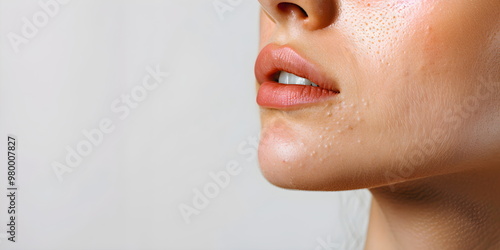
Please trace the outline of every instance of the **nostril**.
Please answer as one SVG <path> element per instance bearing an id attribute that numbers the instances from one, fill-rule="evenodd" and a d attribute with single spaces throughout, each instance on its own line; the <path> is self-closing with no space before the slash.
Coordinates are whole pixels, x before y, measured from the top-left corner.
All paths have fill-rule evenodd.
<path id="1" fill-rule="evenodd" d="M 296 4 L 285 2 L 281 3 L 279 3 L 277 7 L 278 7 L 279 10 L 287 14 L 292 14 L 297 17 L 304 18 L 304 19 L 308 17 L 308 15 L 306 11 L 303 8 Z"/>

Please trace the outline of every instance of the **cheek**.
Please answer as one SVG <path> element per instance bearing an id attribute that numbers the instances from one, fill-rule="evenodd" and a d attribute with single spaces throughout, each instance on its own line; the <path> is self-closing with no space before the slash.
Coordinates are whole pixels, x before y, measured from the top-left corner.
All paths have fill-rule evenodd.
<path id="1" fill-rule="evenodd" d="M 498 32 L 500 17 L 500 1 L 473 1 L 457 0 L 452 2 L 448 1 L 423 1 L 415 11 L 412 18 L 407 20 L 409 34 L 399 37 L 400 45 L 386 56 L 394 59 L 390 62 L 399 65 L 381 71 L 393 81 L 379 85 L 385 87 L 384 99 L 392 101 L 379 104 L 388 121 L 394 121 L 392 127 L 403 134 L 409 134 L 407 141 L 416 141 L 412 144 L 425 149 L 431 145 L 432 150 L 425 151 L 424 158 L 439 160 L 466 160 L 493 149 L 484 139 L 479 142 L 476 138 L 488 138 L 485 127 L 498 127 L 498 121 L 491 121 L 486 126 L 479 121 L 491 120 L 491 103 L 498 105 L 498 97 L 495 101 L 491 90 L 486 90 L 486 97 L 478 96 L 477 92 L 484 79 L 488 79 L 494 74 L 493 79 L 499 79 L 498 67 L 492 70 L 494 57 L 498 57 L 498 44 L 494 44 L 492 37 Z M 433 132 L 443 127 L 445 131 L 444 140 L 434 140 Z M 428 168 L 429 174 L 435 174 L 441 171 L 454 171 L 458 169 Z M 444 164 L 428 164 L 428 166 L 444 166 Z M 498 138 L 489 130 L 490 137 Z M 427 144 L 423 141 L 431 139 L 432 143 Z M 423 170 L 417 167 L 415 174 Z M 491 51 L 496 51 L 495 55 L 491 55 Z"/>
<path id="2" fill-rule="evenodd" d="M 417 1 L 401 1 L 393 0 L 379 1 L 372 0 L 370 1 L 343 1 L 343 7 L 344 11 L 339 17 L 337 28 L 348 38 L 350 45 L 355 48 L 359 57 L 374 60 L 373 63 L 379 66 L 390 66 L 391 55 L 395 49 L 402 49 L 399 45 L 402 39 L 407 36 L 409 31 L 408 26 L 412 23 L 419 5 Z"/>
<path id="3" fill-rule="evenodd" d="M 500 12 L 500 2 L 496 1 L 473 1 L 457 0 L 452 3 L 445 1 L 438 1 L 433 3 L 425 2 L 422 7 L 427 10 L 419 15 L 414 28 L 420 35 L 416 35 L 423 43 L 422 51 L 425 59 L 428 65 L 440 68 L 448 66 L 454 66 L 457 73 L 461 73 L 465 75 L 474 75 L 474 71 L 471 71 L 473 65 L 482 63 L 482 52 L 487 48 L 490 41 L 489 37 L 493 34 L 498 27 Z"/>

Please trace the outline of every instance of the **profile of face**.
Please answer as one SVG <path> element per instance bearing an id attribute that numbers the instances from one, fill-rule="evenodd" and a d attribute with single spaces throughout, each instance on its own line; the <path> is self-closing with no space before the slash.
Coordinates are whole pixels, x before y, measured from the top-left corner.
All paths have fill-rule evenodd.
<path id="1" fill-rule="evenodd" d="M 489 167 L 500 154 L 500 0 L 331 0 L 259 0 L 262 6 L 261 21 L 261 50 L 255 66 L 258 93 L 257 101 L 261 108 L 262 131 L 259 152 L 259 160 L 262 172 L 271 183 L 284 188 L 311 190 L 340 190 L 377 187 L 427 177 Z"/>

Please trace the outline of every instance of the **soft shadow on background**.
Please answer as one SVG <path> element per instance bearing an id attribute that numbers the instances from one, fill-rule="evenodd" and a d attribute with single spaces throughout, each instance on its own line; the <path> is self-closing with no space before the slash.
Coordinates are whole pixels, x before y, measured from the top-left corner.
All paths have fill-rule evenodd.
<path id="1" fill-rule="evenodd" d="M 333 193 L 286 191 L 270 185 L 259 173 L 255 149 L 259 131 L 258 108 L 255 102 L 253 66 L 258 50 L 258 23 L 259 6 L 257 0 L 189 0 L 143 0 L 125 1 L 115 0 L 17 1 L 0 0 L 0 120 L 1 152 L 6 152 L 7 134 L 18 137 L 18 162 L 17 243 L 7 241 L 7 197 L 2 194 L 0 206 L 0 249 L 288 249 L 362 249 L 370 199 L 367 191 Z M 0 187 L 6 187 L 7 172 L 3 166 L 0 172 Z M 5 153 L 0 153 L 0 162 L 7 162 Z"/>

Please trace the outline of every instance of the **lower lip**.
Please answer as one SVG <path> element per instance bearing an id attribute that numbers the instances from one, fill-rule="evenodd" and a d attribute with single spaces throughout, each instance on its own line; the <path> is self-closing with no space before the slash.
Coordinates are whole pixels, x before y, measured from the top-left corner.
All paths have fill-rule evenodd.
<path id="1" fill-rule="evenodd" d="M 257 96 L 257 102 L 261 107 L 281 109 L 288 108 L 298 107 L 303 105 L 322 102 L 338 94 L 339 93 L 333 91 L 324 89 L 319 87 L 308 86 L 302 85 L 282 84 L 275 82 L 265 82 L 260 85 Z"/>

